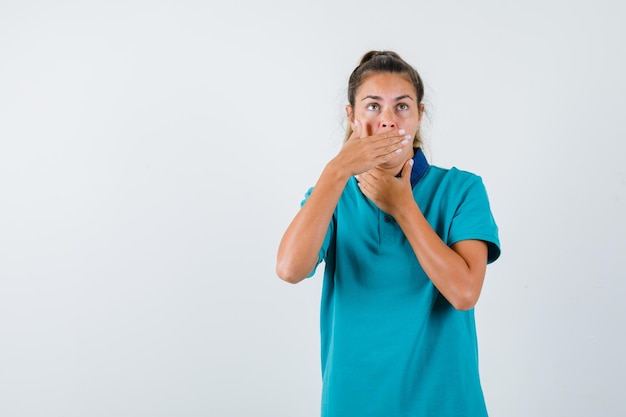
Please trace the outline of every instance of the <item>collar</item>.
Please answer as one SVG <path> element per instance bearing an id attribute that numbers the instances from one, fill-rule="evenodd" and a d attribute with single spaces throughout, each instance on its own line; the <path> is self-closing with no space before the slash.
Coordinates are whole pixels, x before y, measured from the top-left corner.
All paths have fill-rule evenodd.
<path id="1" fill-rule="evenodd" d="M 410 181 L 411 183 L 411 187 L 414 187 L 418 181 L 422 178 L 430 166 L 425 157 L 421 148 L 417 147 L 419 148 L 414 148 L 413 164 Z"/>

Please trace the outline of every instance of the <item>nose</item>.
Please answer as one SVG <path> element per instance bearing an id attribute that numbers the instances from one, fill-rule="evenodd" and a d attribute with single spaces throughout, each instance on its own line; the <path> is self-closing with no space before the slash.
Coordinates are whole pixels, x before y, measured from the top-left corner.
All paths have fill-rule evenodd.
<path id="1" fill-rule="evenodd" d="M 393 129 L 396 128 L 396 123 L 394 119 L 393 114 L 388 110 L 381 114 L 380 117 L 379 122 L 379 126 L 382 128 L 389 128 Z"/>

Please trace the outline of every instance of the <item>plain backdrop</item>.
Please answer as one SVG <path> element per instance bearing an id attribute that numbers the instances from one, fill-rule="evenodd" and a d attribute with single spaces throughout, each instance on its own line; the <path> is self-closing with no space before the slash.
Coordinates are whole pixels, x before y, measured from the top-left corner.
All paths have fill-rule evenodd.
<path id="1" fill-rule="evenodd" d="M 0 413 L 1 417 L 149 416 L 317 417 L 321 382 L 319 355 L 319 302 L 322 272 L 295 287 L 279 280 L 274 272 L 277 244 L 306 192 L 343 143 L 346 81 L 362 55 L 370 49 L 394 49 L 419 70 L 426 84 L 426 154 L 432 164 L 472 171 L 483 177 L 500 231 L 502 257 L 488 268 L 484 290 L 476 308 L 482 381 L 490 414 L 495 417 L 624 415 L 626 244 L 626 182 L 624 121 L 626 116 L 626 7 L 619 1 L 305 1 L 0 1 L 0 6 Z"/>

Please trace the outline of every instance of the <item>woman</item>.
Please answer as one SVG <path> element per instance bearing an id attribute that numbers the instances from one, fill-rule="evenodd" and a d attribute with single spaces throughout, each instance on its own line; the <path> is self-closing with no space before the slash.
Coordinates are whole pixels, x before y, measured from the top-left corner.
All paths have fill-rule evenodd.
<path id="1" fill-rule="evenodd" d="M 372 51 L 365 54 L 349 80 L 346 113 L 350 125 L 343 148 L 324 168 L 315 186 L 309 190 L 300 210 L 287 228 L 278 249 L 277 275 L 285 281 L 296 283 L 313 275 L 318 264 L 325 261 L 325 271 L 321 306 L 322 416 L 439 416 L 486 416 L 487 412 L 479 379 L 477 343 L 473 309 L 481 292 L 487 264 L 496 260 L 500 253 L 498 233 L 481 178 L 465 171 L 429 166 L 421 149 L 420 126 L 424 112 L 422 80 L 416 70 L 395 53 L 388 51 Z"/>

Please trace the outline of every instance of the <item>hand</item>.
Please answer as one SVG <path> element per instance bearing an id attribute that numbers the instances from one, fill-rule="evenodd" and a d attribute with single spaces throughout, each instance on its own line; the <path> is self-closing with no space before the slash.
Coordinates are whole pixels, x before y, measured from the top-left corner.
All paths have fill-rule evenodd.
<path id="1" fill-rule="evenodd" d="M 400 177 L 396 177 L 383 171 L 378 167 L 373 168 L 364 173 L 357 176 L 359 187 L 365 196 L 371 200 L 384 212 L 394 216 L 397 211 L 406 205 L 414 201 L 410 179 L 413 163 L 413 159 L 409 159 L 404 164 Z"/>
<path id="2" fill-rule="evenodd" d="M 335 159 L 344 169 L 348 170 L 350 176 L 360 174 L 378 165 L 383 164 L 401 152 L 405 146 L 410 146 L 411 140 L 410 135 L 406 135 L 404 130 L 398 130 L 396 129 L 370 136 L 368 136 L 367 127 L 362 123 L 355 119 L 355 126 L 352 134 L 346 142 Z"/>

